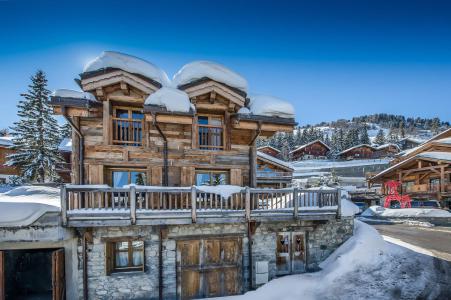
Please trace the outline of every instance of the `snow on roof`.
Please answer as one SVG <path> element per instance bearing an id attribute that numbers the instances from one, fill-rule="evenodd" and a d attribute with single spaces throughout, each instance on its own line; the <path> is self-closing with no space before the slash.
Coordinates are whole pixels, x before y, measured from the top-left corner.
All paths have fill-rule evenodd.
<path id="1" fill-rule="evenodd" d="M 20 186 L 0 195 L 0 227 L 12 227 L 29 226 L 47 212 L 60 212 L 60 190 L 56 188 L 40 186 Z"/>
<path id="2" fill-rule="evenodd" d="M 250 99 L 249 108 L 252 114 L 273 117 L 290 118 L 294 118 L 295 114 L 294 108 L 291 103 L 276 97 L 265 95 L 252 95 L 248 98 Z"/>
<path id="3" fill-rule="evenodd" d="M 449 138 L 445 138 L 437 140 L 436 141 L 437 143 L 446 144 L 451 144 L 451 137 Z"/>
<path id="4" fill-rule="evenodd" d="M 400 150 L 399 146 L 396 144 L 392 143 L 389 143 L 385 144 L 375 147 L 377 150 L 381 150 L 391 146 L 397 148 L 399 150 Z"/>
<path id="5" fill-rule="evenodd" d="M 13 138 L 15 137 L 11 136 L 1 136 L 0 139 L 0 146 L 4 146 L 8 147 L 13 146 Z"/>
<path id="6" fill-rule="evenodd" d="M 201 79 L 206 77 L 211 79 L 215 81 L 223 83 L 231 87 L 233 87 L 247 93 L 248 87 L 247 80 L 238 74 L 224 66 L 218 63 L 213 62 L 209 61 L 194 61 L 183 66 L 173 77 L 172 81 L 175 86 L 179 86 L 193 82 Z"/>
<path id="7" fill-rule="evenodd" d="M 451 152 L 444 152 L 436 151 L 433 151 L 429 152 L 425 152 L 417 154 L 415 157 L 422 158 L 437 160 L 441 160 L 450 161 L 451 163 Z"/>
<path id="8" fill-rule="evenodd" d="M 293 153 L 303 149 L 306 147 L 311 145 L 315 143 L 319 143 L 323 144 L 326 148 L 330 150 L 330 147 L 322 141 L 318 139 L 318 140 L 313 141 L 303 145 L 299 146 L 295 149 L 290 152 L 291 153 Z"/>
<path id="9" fill-rule="evenodd" d="M 51 96 L 55 97 L 70 98 L 80 99 L 84 99 L 92 101 L 97 101 L 94 95 L 90 93 L 86 92 L 78 91 L 67 89 L 58 89 L 54 91 L 53 91 L 51 95 Z"/>
<path id="10" fill-rule="evenodd" d="M 145 105 L 154 105 L 161 106 L 165 107 L 168 111 L 175 112 L 189 112 L 191 108 L 191 103 L 189 98 L 187 94 L 183 91 L 170 87 L 163 87 L 158 90 L 150 95 L 145 101 Z"/>
<path id="11" fill-rule="evenodd" d="M 151 63 L 143 59 L 130 55 L 118 52 L 112 51 L 103 51 L 101 55 L 96 58 L 92 61 L 85 65 L 83 72 L 90 72 L 108 68 L 116 68 L 131 73 L 139 74 L 143 76 L 153 80 L 159 83 L 164 86 L 169 85 L 169 79 L 167 75 L 163 70 Z"/>
<path id="12" fill-rule="evenodd" d="M 71 152 L 72 150 L 72 139 L 70 138 L 64 138 L 61 142 L 59 146 L 58 147 L 59 150 L 62 151 Z"/>
<path id="13" fill-rule="evenodd" d="M 257 151 L 257 158 L 258 158 L 274 163 L 291 170 L 294 170 L 293 166 L 289 163 L 276 158 L 272 156 L 267 154 L 260 151 Z"/>
<path id="14" fill-rule="evenodd" d="M 238 111 L 237 113 L 240 114 L 249 114 L 252 112 L 248 109 L 250 108 L 245 107 L 241 107 Z"/>
<path id="15" fill-rule="evenodd" d="M 265 145 L 265 146 L 258 147 L 257 150 L 263 149 L 265 148 L 269 148 L 279 153 L 280 153 L 280 150 L 273 147 L 269 145 Z"/>
<path id="16" fill-rule="evenodd" d="M 357 148 L 364 147 L 368 147 L 374 150 L 376 149 L 372 146 L 367 144 L 361 144 L 354 146 L 344 150 L 336 155 L 340 155 L 355 149 Z"/>

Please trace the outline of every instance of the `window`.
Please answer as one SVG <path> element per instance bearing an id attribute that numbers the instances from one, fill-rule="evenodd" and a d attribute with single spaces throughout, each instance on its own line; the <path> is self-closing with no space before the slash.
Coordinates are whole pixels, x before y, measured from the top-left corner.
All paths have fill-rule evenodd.
<path id="1" fill-rule="evenodd" d="M 143 170 L 138 170 L 140 169 L 134 170 L 114 169 L 111 171 L 112 177 L 112 186 L 115 187 L 122 187 L 125 185 L 131 184 L 142 185 L 146 185 L 147 183 L 147 179 L 146 172 Z"/>
<path id="2" fill-rule="evenodd" d="M 224 133 L 223 116 L 199 115 L 198 118 L 198 144 L 200 149 L 211 150 L 219 150 L 224 149 Z"/>
<path id="3" fill-rule="evenodd" d="M 128 239 L 113 241 L 108 241 L 106 245 L 107 249 L 106 250 L 107 270 L 108 274 L 115 272 L 140 271 L 144 271 L 144 241 L 140 240 Z"/>
<path id="4" fill-rule="evenodd" d="M 113 144 L 127 145 L 132 146 L 142 146 L 142 134 L 144 117 L 143 116 L 142 110 L 133 108 L 115 107 L 113 109 L 112 128 L 113 126 Z"/>
<path id="5" fill-rule="evenodd" d="M 438 178 L 434 178 L 429 180 L 430 186 L 430 190 L 431 192 L 435 192 L 440 191 L 440 179 Z"/>
<path id="6" fill-rule="evenodd" d="M 229 184 L 229 174 L 227 171 L 211 170 L 197 170 L 196 173 L 196 185 L 208 185 L 212 186 Z"/>

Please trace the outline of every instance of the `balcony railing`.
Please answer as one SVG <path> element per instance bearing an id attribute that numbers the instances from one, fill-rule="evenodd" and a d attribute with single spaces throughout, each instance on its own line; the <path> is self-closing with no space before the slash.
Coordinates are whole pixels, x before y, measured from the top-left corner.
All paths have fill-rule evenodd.
<path id="1" fill-rule="evenodd" d="M 69 226 L 82 226 L 123 225 L 183 224 L 198 223 L 237 222 L 254 219 L 291 219 L 295 218 L 314 219 L 330 219 L 340 215 L 340 190 L 303 190 L 295 188 L 275 189 L 264 189 L 244 188 L 240 191 L 227 197 L 211 192 L 205 192 L 195 187 L 174 187 L 134 186 L 127 188 L 116 188 L 93 186 L 79 186 L 69 185 L 62 188 L 61 194 L 63 223 Z"/>
<path id="2" fill-rule="evenodd" d="M 214 125 L 198 125 L 199 148 L 207 150 L 220 150 L 224 149 L 223 136 L 223 127 L 219 127 Z"/>
<path id="3" fill-rule="evenodd" d="M 113 144 L 127 145 L 134 146 L 138 146 L 142 145 L 143 121 L 139 119 L 135 120 L 120 118 L 112 118 L 113 136 Z"/>
<path id="4" fill-rule="evenodd" d="M 418 184 L 416 185 L 412 185 L 405 187 L 403 187 L 403 193 L 436 193 L 441 191 L 441 186 L 436 184 Z M 448 187 L 447 188 L 448 184 L 445 184 L 445 191 L 447 191 Z"/>
<path id="5" fill-rule="evenodd" d="M 292 176 L 292 172 L 282 172 L 264 171 L 258 171 L 256 172 L 257 178 L 291 178 Z"/>

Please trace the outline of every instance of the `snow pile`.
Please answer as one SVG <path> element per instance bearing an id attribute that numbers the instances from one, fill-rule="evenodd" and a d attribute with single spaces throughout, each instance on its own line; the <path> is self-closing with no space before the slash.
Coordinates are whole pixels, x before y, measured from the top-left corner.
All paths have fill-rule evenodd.
<path id="1" fill-rule="evenodd" d="M 60 212 L 60 190 L 57 188 L 38 186 L 22 186 L 13 189 L 5 193 L 0 194 L 0 227 L 10 227 L 29 226 L 44 214 L 48 212 Z"/>
<path id="2" fill-rule="evenodd" d="M 189 112 L 191 108 L 191 103 L 187 94 L 184 92 L 175 88 L 167 87 L 163 87 L 158 90 L 150 95 L 145 101 L 145 105 L 154 105 L 161 106 L 165 107 L 168 111 L 175 112 Z"/>
<path id="3" fill-rule="evenodd" d="M 206 61 L 194 61 L 183 66 L 173 77 L 173 83 L 176 87 L 193 82 L 206 77 L 218 82 L 220 82 L 232 87 L 236 88 L 242 91 L 247 92 L 248 88 L 248 84 L 245 78 L 236 73 L 224 66 L 220 64 L 214 62 Z"/>
<path id="4" fill-rule="evenodd" d="M 4 146 L 8 147 L 13 146 L 13 136 L 3 136 L 1 137 L 0 138 L 0 146 Z"/>
<path id="5" fill-rule="evenodd" d="M 196 186 L 196 189 L 202 192 L 208 193 L 212 193 L 220 195 L 225 199 L 228 199 L 232 194 L 239 193 L 243 190 L 243 188 L 239 186 L 231 185 L 218 185 L 216 186 Z"/>
<path id="6" fill-rule="evenodd" d="M 58 148 L 60 151 L 71 152 L 72 150 L 72 139 L 68 138 L 64 138 L 61 142 Z"/>
<path id="7" fill-rule="evenodd" d="M 103 53 L 85 66 L 83 72 L 90 72 L 99 70 L 107 68 L 115 68 L 123 70 L 132 73 L 139 74 L 146 77 L 151 79 L 163 85 L 164 86 L 169 85 L 169 79 L 166 73 L 162 70 L 153 64 L 147 61 L 140 58 L 134 56 L 113 51 L 104 51 Z"/>
<path id="8" fill-rule="evenodd" d="M 342 197 L 341 200 L 341 215 L 349 217 L 354 215 L 360 212 L 360 211 L 359 207 L 352 202 L 353 201 L 348 200 L 344 197 Z"/>
<path id="9" fill-rule="evenodd" d="M 240 114 L 249 114 L 252 112 L 248 109 L 250 108 L 244 107 L 243 107 L 239 109 L 237 113 Z"/>
<path id="10" fill-rule="evenodd" d="M 58 89 L 54 91 L 53 91 L 51 95 L 51 96 L 55 97 L 70 98 L 80 99 L 84 99 L 92 101 L 97 101 L 94 95 L 90 93 L 86 92 L 77 91 L 68 89 Z"/>
<path id="11" fill-rule="evenodd" d="M 451 213 L 444 210 L 438 209 L 428 209 L 414 208 L 394 209 L 386 208 L 379 206 L 372 206 L 365 210 L 362 214 L 362 216 L 367 217 L 446 217 L 451 218 Z"/>
<path id="12" fill-rule="evenodd" d="M 272 96 L 262 95 L 251 95 L 250 98 L 250 102 L 249 107 L 251 112 L 255 115 L 259 115 L 273 117 L 294 118 L 295 114 L 294 107 L 290 103 L 286 101 Z"/>

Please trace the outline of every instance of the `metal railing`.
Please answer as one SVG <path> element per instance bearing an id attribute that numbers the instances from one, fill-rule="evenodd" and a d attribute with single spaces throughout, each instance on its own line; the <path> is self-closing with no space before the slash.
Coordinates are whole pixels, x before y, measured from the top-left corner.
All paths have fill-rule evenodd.
<path id="1" fill-rule="evenodd" d="M 327 212 L 334 211 L 339 217 L 341 208 L 340 200 L 340 190 L 304 190 L 296 188 L 271 189 L 265 188 L 250 188 L 246 187 L 226 197 L 214 192 L 206 192 L 194 186 L 190 187 L 165 187 L 143 186 L 131 186 L 127 188 L 115 188 L 99 186 L 85 186 L 68 185 L 61 188 L 61 202 L 63 223 L 67 225 L 68 217 L 72 212 L 75 216 L 80 213 L 89 214 L 101 218 L 102 213 L 121 213 L 129 215 L 132 224 L 136 223 L 137 215 L 152 212 L 164 213 L 175 212 L 182 212 L 191 214 L 192 222 L 196 222 L 199 213 L 218 212 L 225 214 L 230 213 L 243 212 L 246 219 L 250 219 L 253 213 L 260 213 L 282 212 L 290 214 L 297 218 L 300 212 L 319 211 Z"/>

